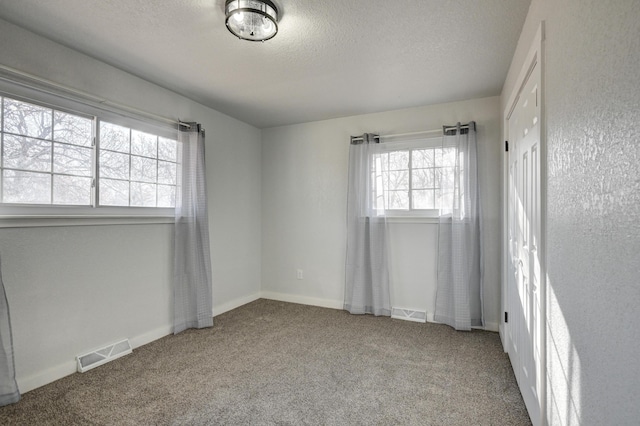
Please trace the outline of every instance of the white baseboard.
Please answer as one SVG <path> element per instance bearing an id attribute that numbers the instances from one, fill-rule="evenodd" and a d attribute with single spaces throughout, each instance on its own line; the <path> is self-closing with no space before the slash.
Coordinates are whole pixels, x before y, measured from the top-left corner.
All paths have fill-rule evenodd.
<path id="1" fill-rule="evenodd" d="M 504 322 L 499 325 L 499 333 L 504 352 L 507 353 L 508 351 L 507 343 L 507 339 L 505 326 Z"/>
<path id="2" fill-rule="evenodd" d="M 37 388 L 53 382 L 76 372 L 77 370 L 77 363 L 74 355 L 73 359 L 35 374 L 25 377 L 17 377 L 18 387 L 21 393 L 25 393 Z M 133 349 L 140 347 L 173 333 L 173 325 L 166 325 L 144 333 L 140 335 L 129 338 L 130 343 Z M 255 294 L 241 298 L 236 299 L 213 308 L 213 314 L 218 315 L 236 308 L 261 298 L 260 292 Z"/>
<path id="3" fill-rule="evenodd" d="M 320 307 L 343 310 L 343 300 L 337 300 L 317 298 L 274 292 L 264 291 L 236 299 L 214 307 L 212 314 L 216 316 L 252 302 L 260 298 Z M 75 358 L 69 361 L 50 368 L 30 376 L 17 378 L 18 386 L 21 393 L 25 393 L 77 372 L 77 364 Z M 166 325 L 129 339 L 131 344 L 134 349 L 171 334 L 174 328 L 170 325 Z M 487 322 L 484 329 L 490 331 L 499 331 L 500 327 L 499 323 Z M 434 322 L 434 314 L 427 312 L 427 321 Z"/>
<path id="4" fill-rule="evenodd" d="M 137 348 L 152 342 L 173 333 L 173 325 L 168 325 L 166 326 L 160 327 L 129 339 L 131 345 L 133 349 Z"/>
<path id="5" fill-rule="evenodd" d="M 500 327 L 499 323 L 491 322 L 485 322 L 484 330 L 487 331 L 495 332 L 499 332 L 500 331 Z"/>
<path id="6" fill-rule="evenodd" d="M 251 295 L 232 300 L 223 304 L 213 307 L 212 313 L 214 317 L 239 307 L 257 300 L 261 297 L 261 293 L 258 292 Z"/>
<path id="7" fill-rule="evenodd" d="M 470 328 L 475 329 L 489 331 L 494 332 L 498 332 L 499 330 L 499 324 L 494 322 L 485 322 L 485 323 L 484 327 L 478 326 L 473 326 Z M 433 313 L 427 312 L 427 322 L 435 323 L 437 324 L 441 324 L 441 323 L 435 320 L 435 313 Z"/>
<path id="8" fill-rule="evenodd" d="M 53 382 L 76 372 L 77 370 L 77 364 L 75 358 L 73 360 L 63 363 L 27 377 L 17 377 L 16 379 L 20 393 L 23 394 L 37 388 Z"/>
<path id="9" fill-rule="evenodd" d="M 339 300 L 324 299 L 274 292 L 264 291 L 260 293 L 262 298 L 267 299 L 315 306 L 336 309 L 343 309 L 343 301 Z M 495 332 L 499 332 L 499 324 L 492 322 L 485 322 L 485 327 L 472 327 L 478 329 Z M 438 323 L 434 318 L 435 314 L 431 312 L 427 312 L 427 322 Z"/>
<path id="10" fill-rule="evenodd" d="M 76 372 L 77 370 L 77 363 L 75 357 L 71 360 L 32 375 L 25 377 L 17 377 L 18 387 L 21 393 L 25 393 L 37 388 L 53 382 Z M 134 349 L 168 335 L 172 333 L 172 326 L 164 326 L 131 338 L 130 343 Z"/>
<path id="11" fill-rule="evenodd" d="M 343 301 L 341 300 L 323 299 L 282 293 L 263 291 L 260 296 L 265 299 L 275 300 L 279 301 L 302 304 L 335 309 L 343 309 Z"/>

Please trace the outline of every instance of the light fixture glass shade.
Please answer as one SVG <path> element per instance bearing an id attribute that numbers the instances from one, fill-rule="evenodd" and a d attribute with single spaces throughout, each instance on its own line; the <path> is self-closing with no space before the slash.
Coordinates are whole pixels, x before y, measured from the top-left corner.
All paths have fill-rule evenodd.
<path id="1" fill-rule="evenodd" d="M 278 12 L 276 7 L 270 0 L 227 0 L 225 6 L 226 19 L 225 23 L 230 32 L 241 39 L 252 41 L 264 41 L 273 38 L 276 34 L 278 30 L 277 19 L 278 21 Z"/>

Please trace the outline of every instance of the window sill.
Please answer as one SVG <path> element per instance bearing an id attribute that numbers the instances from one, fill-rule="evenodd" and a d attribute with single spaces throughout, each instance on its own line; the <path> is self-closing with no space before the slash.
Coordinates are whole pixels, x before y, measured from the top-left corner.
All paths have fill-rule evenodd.
<path id="1" fill-rule="evenodd" d="M 439 224 L 439 218 L 435 217 L 428 217 L 406 216 L 387 216 L 387 223 L 396 224 Z"/>
<path id="2" fill-rule="evenodd" d="M 94 226 L 111 225 L 163 224 L 174 224 L 174 217 L 170 216 L 148 215 L 138 215 L 134 216 L 120 215 L 19 215 L 0 215 L 0 228 L 19 228 L 42 227 Z"/>

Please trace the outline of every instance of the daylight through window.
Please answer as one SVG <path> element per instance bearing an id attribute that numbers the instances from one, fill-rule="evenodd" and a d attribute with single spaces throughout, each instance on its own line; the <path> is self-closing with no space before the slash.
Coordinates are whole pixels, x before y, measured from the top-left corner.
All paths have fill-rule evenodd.
<path id="1" fill-rule="evenodd" d="M 410 145 L 422 145 L 422 147 L 416 147 L 394 148 L 394 143 L 388 143 L 386 147 L 372 156 L 371 163 L 371 205 L 373 210 L 386 210 L 387 215 L 398 215 L 437 216 L 441 208 L 453 194 L 447 192 L 442 188 L 454 188 L 453 184 L 447 185 L 456 179 L 456 157 L 454 148 L 442 147 L 438 138 L 418 144 L 414 142 Z"/>
<path id="2" fill-rule="evenodd" d="M 100 205 L 159 207 L 173 207 L 175 196 L 177 154 L 176 149 L 176 141 L 155 135 L 138 131 L 106 122 L 100 122 L 99 195 Z"/>
<path id="3" fill-rule="evenodd" d="M 98 117 L 40 105 L 8 97 L 0 97 L 1 118 L 0 137 L 0 202 L 4 205 L 51 205 L 97 207 L 103 206 L 144 207 L 173 207 L 175 203 L 177 160 L 177 142 L 173 139 L 102 120 Z"/>

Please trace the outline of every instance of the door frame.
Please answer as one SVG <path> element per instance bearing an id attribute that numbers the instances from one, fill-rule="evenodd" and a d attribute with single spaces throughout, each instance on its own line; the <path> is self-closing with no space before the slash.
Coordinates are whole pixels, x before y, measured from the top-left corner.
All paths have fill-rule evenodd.
<path id="1" fill-rule="evenodd" d="M 546 245 L 547 229 L 546 225 L 547 199 L 547 148 L 546 131 L 545 86 L 544 47 L 544 21 L 541 21 L 526 58 L 516 80 L 516 84 L 509 95 L 502 118 L 504 140 L 509 142 L 509 132 L 508 119 L 516 105 L 529 75 L 536 63 L 540 68 L 540 139 L 539 143 L 540 163 L 540 231 L 541 239 L 538 249 L 540 265 L 540 279 L 539 286 L 540 308 L 539 316 L 540 326 L 540 382 L 539 397 L 541 425 L 546 425 L 548 416 L 547 409 L 547 352 L 546 348 L 547 324 L 547 298 Z M 508 311 L 508 264 L 509 260 L 508 243 L 509 166 L 509 152 L 503 151 L 502 224 L 501 306 L 503 314 L 500 323 L 499 329 L 504 351 L 507 352 L 511 344 L 505 321 L 505 315 Z"/>

